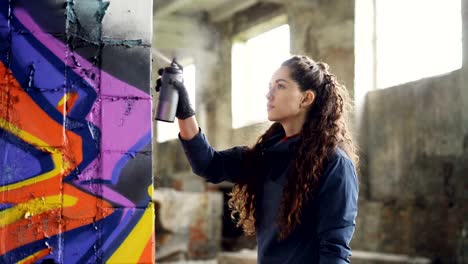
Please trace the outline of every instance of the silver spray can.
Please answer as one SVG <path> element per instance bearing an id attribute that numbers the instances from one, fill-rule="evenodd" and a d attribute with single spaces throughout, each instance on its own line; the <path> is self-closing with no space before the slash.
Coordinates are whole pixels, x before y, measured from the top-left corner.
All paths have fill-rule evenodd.
<path id="1" fill-rule="evenodd" d="M 173 123 L 175 118 L 176 112 L 179 96 L 177 89 L 174 85 L 174 81 L 183 82 L 183 72 L 181 67 L 178 63 L 173 60 L 170 66 L 165 68 L 163 74 L 161 78 L 161 84 L 156 115 L 156 120 Z"/>

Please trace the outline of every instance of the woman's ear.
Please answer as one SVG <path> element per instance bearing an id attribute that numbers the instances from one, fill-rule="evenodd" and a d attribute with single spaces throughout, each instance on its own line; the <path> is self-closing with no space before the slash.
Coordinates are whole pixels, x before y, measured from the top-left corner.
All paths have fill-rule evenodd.
<path id="1" fill-rule="evenodd" d="M 315 98 L 315 93 L 313 91 L 309 90 L 308 90 L 304 92 L 304 94 L 303 98 L 301 102 L 301 107 L 309 107 L 314 102 Z"/>

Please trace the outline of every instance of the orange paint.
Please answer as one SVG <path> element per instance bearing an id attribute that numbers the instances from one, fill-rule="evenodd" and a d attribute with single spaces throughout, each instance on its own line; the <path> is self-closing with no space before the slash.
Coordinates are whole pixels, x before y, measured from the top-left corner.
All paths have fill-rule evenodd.
<path id="1" fill-rule="evenodd" d="M 155 235 L 154 232 L 153 233 L 149 240 L 148 240 L 146 245 L 138 262 L 139 263 L 153 263 L 153 256 L 155 256 L 155 247 L 153 242 L 154 240 Z"/>
<path id="2" fill-rule="evenodd" d="M 21 219 L 0 229 L 0 234 L 3 234 L 3 239 L 8 242 L 0 247 L 0 256 L 9 251 L 32 242 L 56 235 L 60 233 L 69 231 L 79 227 L 87 225 L 100 220 L 106 217 L 115 211 L 108 202 L 86 193 L 69 184 L 63 183 L 63 190 L 64 194 L 78 198 L 77 203 L 73 206 L 50 210 L 41 214 L 33 215 L 28 218 Z"/>
<path id="3" fill-rule="evenodd" d="M 1 88 L 2 98 L 5 97 L 9 98 L 6 104 L 0 104 L 0 119 L 2 119 L 22 130 L 36 137 L 47 144 L 50 147 L 65 147 L 67 151 L 71 151 L 63 157 L 73 157 L 73 160 L 64 160 L 69 162 L 73 161 L 72 165 L 78 165 L 82 160 L 82 156 L 81 149 L 77 148 L 70 149 L 63 146 L 64 134 L 64 130 L 62 125 L 54 120 L 35 103 L 32 99 L 19 85 L 16 80 L 6 85 L 6 89 Z M 71 132 L 66 134 L 69 142 L 74 142 L 81 145 L 81 139 L 77 134 Z M 2 74 L 2 70 L 10 72 L 6 70 L 4 65 L 0 61 L 0 74 Z M 39 148 L 46 146 L 38 146 Z M 0 85 L 4 85 L 2 82 Z"/>
<path id="4" fill-rule="evenodd" d="M 7 127 L 11 129 L 11 134 L 26 133 L 35 137 L 29 141 L 23 138 L 28 143 L 35 146 L 42 151 L 52 153 L 51 151 L 62 154 L 60 164 L 55 164 L 61 166 L 53 177 L 44 180 L 37 177 L 41 184 L 33 184 L 24 186 L 17 189 L 11 188 L 0 192 L 0 196 L 2 196 L 5 203 L 20 203 L 25 201 L 25 199 L 29 199 L 46 195 L 51 191 L 59 192 L 61 183 L 61 178 L 66 175 L 78 166 L 82 161 L 82 141 L 80 137 L 71 131 L 64 131 L 63 126 L 54 120 L 38 106 L 26 92 L 22 90 L 19 84 L 13 77 L 12 73 L 0 61 L 0 77 L 0 97 L 5 103 L 0 104 L 0 121 L 4 121 Z M 68 143 L 65 147 L 63 141 Z"/>
<path id="5" fill-rule="evenodd" d="M 66 131 L 62 125 L 54 120 L 36 104 L 28 94 L 22 89 L 9 70 L 0 61 L 0 119 L 14 135 L 24 137 L 21 139 L 52 156 L 59 154 L 60 160 L 54 163 L 58 168 L 52 177 L 44 179 L 39 175 L 35 177 L 37 181 L 14 188 L 5 188 L 0 193 L 3 203 L 19 204 L 42 197 L 61 195 L 66 195 L 76 198 L 77 202 L 72 206 L 53 209 L 36 215 L 26 216 L 0 228 L 1 239 L 0 244 L 0 255 L 27 244 L 90 224 L 106 217 L 114 212 L 111 204 L 82 190 L 70 184 L 62 182 L 62 178 L 67 175 L 81 163 L 83 158 L 82 147 L 82 140 L 80 136 L 71 131 Z M 70 93 L 70 100 L 65 100 L 67 110 L 71 108 L 79 96 L 75 93 Z M 43 256 L 47 255 L 49 248 L 36 254 Z"/>

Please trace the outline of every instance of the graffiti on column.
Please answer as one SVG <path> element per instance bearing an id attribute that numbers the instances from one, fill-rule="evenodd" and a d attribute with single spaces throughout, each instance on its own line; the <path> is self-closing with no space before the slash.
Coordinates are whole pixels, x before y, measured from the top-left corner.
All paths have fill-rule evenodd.
<path id="1" fill-rule="evenodd" d="M 138 24 L 123 24 L 117 29 L 112 25 L 125 18 L 144 24 L 151 24 L 151 13 L 141 16 L 141 10 L 151 12 L 152 0 L 134 2 L 124 1 L 112 3 L 95 0 L 25 0 L 13 1 L 1 0 L 0 6 L 0 263 L 104 263 L 154 263 L 154 242 L 152 194 L 151 147 L 150 49 L 151 29 L 139 32 L 144 38 L 132 38 L 129 34 L 139 29 Z"/>

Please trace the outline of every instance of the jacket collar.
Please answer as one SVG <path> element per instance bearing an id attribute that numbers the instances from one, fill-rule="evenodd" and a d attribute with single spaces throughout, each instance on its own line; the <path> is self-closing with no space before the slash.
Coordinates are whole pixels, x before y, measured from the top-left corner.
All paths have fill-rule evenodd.
<path id="1" fill-rule="evenodd" d="M 262 151 L 265 152 L 277 153 L 292 154 L 294 151 L 294 147 L 299 140 L 300 135 L 295 137 L 287 140 L 283 142 L 279 142 L 285 137 L 285 131 L 281 130 L 263 143 L 262 146 Z"/>

